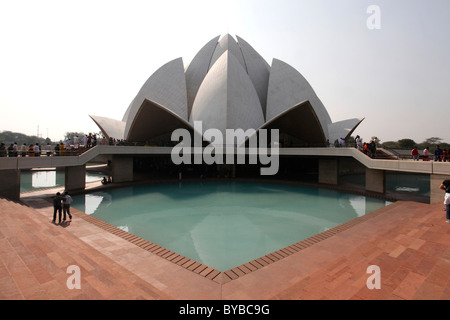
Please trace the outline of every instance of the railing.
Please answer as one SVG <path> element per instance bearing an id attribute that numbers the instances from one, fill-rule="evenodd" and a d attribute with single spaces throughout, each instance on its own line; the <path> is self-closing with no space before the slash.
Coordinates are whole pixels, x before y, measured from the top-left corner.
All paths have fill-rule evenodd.
<path id="1" fill-rule="evenodd" d="M 411 150 L 409 149 L 395 149 L 383 147 L 383 149 L 394 155 L 399 160 L 414 160 L 411 154 Z M 429 153 L 429 156 L 424 156 L 419 150 L 418 161 L 429 161 L 446 162 L 450 162 L 450 152 L 444 154 L 439 157 L 437 157 L 433 154 Z"/>
<path id="2" fill-rule="evenodd" d="M 54 149 L 50 150 L 41 150 L 37 151 L 31 150 L 19 150 L 15 151 L 5 150 L 0 150 L 0 157 L 35 157 L 58 156 L 78 156 L 92 148 L 81 147 L 77 148 L 72 147 L 67 149 L 66 148 L 57 150 Z"/>

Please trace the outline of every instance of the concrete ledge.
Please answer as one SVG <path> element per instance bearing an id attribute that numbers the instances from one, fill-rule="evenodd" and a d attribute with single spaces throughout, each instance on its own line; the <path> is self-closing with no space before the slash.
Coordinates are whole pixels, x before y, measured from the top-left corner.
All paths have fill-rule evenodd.
<path id="1" fill-rule="evenodd" d="M 450 162 L 429 162 L 406 160 L 391 160 L 371 159 L 359 151 L 353 148 L 279 148 L 279 156 L 300 156 L 323 157 L 352 157 L 369 169 L 405 172 L 431 174 L 450 174 Z M 79 166 L 85 164 L 98 156 L 107 155 L 167 155 L 171 155 L 172 147 L 154 147 L 132 146 L 97 146 L 79 156 L 44 157 L 4 158 L 0 158 L 0 170 L 15 169 L 24 169 L 73 166 Z"/>

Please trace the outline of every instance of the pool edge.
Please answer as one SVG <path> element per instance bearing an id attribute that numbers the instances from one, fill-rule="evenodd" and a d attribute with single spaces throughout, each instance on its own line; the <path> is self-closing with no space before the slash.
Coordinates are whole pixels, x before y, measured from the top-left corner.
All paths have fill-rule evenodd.
<path id="1" fill-rule="evenodd" d="M 320 242 L 328 239 L 339 233 L 347 230 L 363 222 L 376 217 L 386 211 L 402 203 L 404 201 L 398 201 L 369 213 L 351 220 L 320 233 L 275 251 L 243 264 L 222 272 L 153 243 L 147 240 L 132 234 L 74 208 L 71 209 L 73 213 L 77 213 L 84 220 L 141 248 L 158 256 L 183 268 L 215 282 L 219 284 L 223 284 L 239 278 L 272 264 L 312 246 Z"/>

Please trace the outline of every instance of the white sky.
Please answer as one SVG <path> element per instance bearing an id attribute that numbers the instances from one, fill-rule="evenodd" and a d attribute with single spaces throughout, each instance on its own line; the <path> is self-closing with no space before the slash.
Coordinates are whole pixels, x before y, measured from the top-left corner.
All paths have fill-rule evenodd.
<path id="1" fill-rule="evenodd" d="M 99 132 L 98 128 L 88 115 L 92 114 L 121 120 L 128 106 L 146 80 L 160 67 L 171 60 L 182 56 L 185 66 L 207 42 L 216 36 L 228 33 L 242 37 L 271 64 L 273 57 L 282 60 L 297 69 L 308 80 L 327 109 L 333 121 L 357 117 L 366 118 L 354 134 L 358 134 L 366 141 L 375 135 L 384 141 L 413 138 L 417 143 L 435 135 L 450 143 L 450 21 L 450 0 L 248 0 L 226 1 L 204 0 L 72 0 L 0 0 L 0 131 L 7 130 L 33 135 L 40 134 L 55 141 L 62 139 L 66 131 Z M 365 23 L 371 14 L 366 11 L 371 4 L 381 8 L 381 30 L 370 30 Z"/>

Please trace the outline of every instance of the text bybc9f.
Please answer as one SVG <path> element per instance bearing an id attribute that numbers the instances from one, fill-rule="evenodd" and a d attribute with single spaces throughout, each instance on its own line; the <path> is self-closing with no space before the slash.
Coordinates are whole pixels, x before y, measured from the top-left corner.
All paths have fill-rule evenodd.
<path id="1" fill-rule="evenodd" d="M 248 140 L 248 154 L 249 164 L 257 164 L 259 155 L 259 163 L 263 165 L 269 165 L 269 167 L 262 167 L 260 170 L 261 175 L 274 175 L 278 172 L 279 166 L 279 129 L 270 129 L 270 148 L 268 148 L 268 130 L 264 129 L 257 130 L 249 129 L 245 131 L 242 129 L 226 129 L 225 140 L 221 131 L 217 129 L 208 129 L 203 133 L 201 121 L 194 121 L 194 132 L 200 133 L 194 136 L 194 145 L 192 153 L 192 141 L 190 132 L 186 129 L 176 129 L 171 136 L 171 140 L 175 142 L 180 142 L 171 150 L 171 158 L 173 163 L 177 165 L 184 164 L 192 164 L 192 154 L 194 164 L 202 164 L 203 162 L 209 165 L 214 164 L 245 164 L 246 160 L 246 149 L 243 143 Z M 211 143 L 203 149 L 203 139 Z M 235 155 L 238 157 L 235 162 Z"/>

